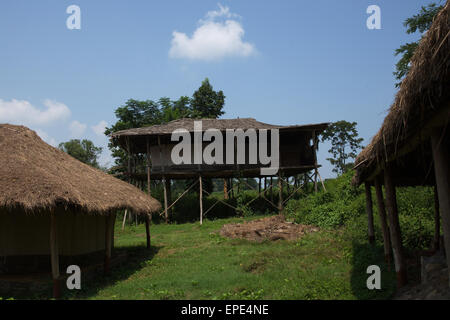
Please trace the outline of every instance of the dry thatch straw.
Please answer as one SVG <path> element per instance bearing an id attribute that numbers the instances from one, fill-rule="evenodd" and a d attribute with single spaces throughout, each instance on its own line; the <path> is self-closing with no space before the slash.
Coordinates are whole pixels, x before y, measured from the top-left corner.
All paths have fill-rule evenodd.
<path id="1" fill-rule="evenodd" d="M 419 133 L 425 124 L 436 116 L 450 107 L 450 24 L 450 1 L 447 1 L 444 7 L 435 18 L 434 22 L 421 41 L 411 61 L 411 68 L 408 74 L 402 82 L 393 104 L 380 129 L 371 142 L 357 157 L 355 163 L 356 173 L 353 181 L 356 185 L 362 183 L 378 164 L 394 159 L 399 149 L 409 143 L 409 139 L 415 134 Z M 448 121 L 448 114 L 444 112 L 442 121 Z"/>
<path id="2" fill-rule="evenodd" d="M 201 121 L 202 125 L 202 131 L 205 131 L 209 129 L 214 129 L 222 131 L 229 129 L 240 129 L 244 130 L 251 129 L 259 130 L 264 129 L 270 130 L 271 129 L 278 129 L 287 130 L 291 129 L 308 130 L 319 128 L 323 129 L 327 127 L 328 123 L 301 125 L 295 125 L 285 126 L 268 124 L 258 121 L 253 118 L 221 119 L 212 119 L 204 118 L 200 119 L 186 118 L 176 119 L 165 124 L 148 126 L 149 127 L 136 128 L 118 131 L 111 134 L 111 137 L 115 138 L 123 136 L 150 135 L 170 135 L 177 129 L 183 128 L 190 132 L 194 132 L 194 122 Z"/>
<path id="3" fill-rule="evenodd" d="M 128 209 L 140 214 L 147 214 L 160 210 L 161 205 L 158 201 L 131 185 L 79 161 L 60 150 L 49 145 L 42 141 L 35 132 L 25 127 L 6 124 L 0 124 L 0 184 L 1 188 L 0 199 L 0 208 L 9 209 L 21 208 L 28 212 L 47 211 L 57 207 L 69 207 L 73 209 L 92 214 L 106 214 L 119 209 Z"/>

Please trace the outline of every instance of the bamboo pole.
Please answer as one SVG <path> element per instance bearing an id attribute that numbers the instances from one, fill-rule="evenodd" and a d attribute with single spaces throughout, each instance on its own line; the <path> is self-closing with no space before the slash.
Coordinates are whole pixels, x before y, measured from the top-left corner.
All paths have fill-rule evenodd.
<path id="1" fill-rule="evenodd" d="M 170 213 L 173 217 L 173 206 L 170 206 L 170 205 L 172 202 L 172 194 L 171 183 L 171 179 L 169 178 L 170 179 L 166 179 L 167 191 L 167 197 L 168 205 L 169 205 L 167 209 L 169 214 L 169 209 L 170 211 Z"/>
<path id="2" fill-rule="evenodd" d="M 164 214 L 165 222 L 167 225 L 168 221 L 168 205 L 167 192 L 167 188 L 166 179 L 164 175 L 163 177 L 163 182 L 164 206 Z"/>
<path id="3" fill-rule="evenodd" d="M 200 225 L 202 225 L 203 221 L 203 189 L 202 178 L 203 177 L 199 176 L 199 196 L 200 214 Z"/>
<path id="4" fill-rule="evenodd" d="M 381 177 L 377 177 L 375 180 L 375 187 L 377 200 L 378 210 L 382 232 L 385 258 L 386 264 L 387 262 L 389 269 L 391 264 L 392 259 L 390 239 L 389 232 L 389 228 L 387 223 L 386 212 L 383 193 L 381 183 Z"/>
<path id="5" fill-rule="evenodd" d="M 151 178 L 150 147 L 149 140 L 148 138 L 146 139 L 147 151 L 146 155 L 147 161 L 147 191 L 150 198 L 151 196 Z M 151 248 L 151 240 L 150 225 L 152 218 L 152 213 L 150 212 L 145 218 L 146 239 L 147 250 Z"/>
<path id="6" fill-rule="evenodd" d="M 278 186 L 279 200 L 278 205 L 279 215 L 282 215 L 283 211 L 283 189 L 281 177 L 281 173 L 279 173 L 278 176 Z"/>
<path id="7" fill-rule="evenodd" d="M 258 191 L 258 197 L 261 197 L 261 179 L 259 176 Z"/>
<path id="8" fill-rule="evenodd" d="M 271 202 L 273 202 L 273 186 L 272 188 L 273 184 L 273 177 L 270 177 L 270 186 L 271 184 L 270 193 Z"/>
<path id="9" fill-rule="evenodd" d="M 56 214 L 53 209 L 50 214 L 50 246 L 51 266 L 52 270 L 53 288 L 53 296 L 55 299 L 59 299 L 61 295 L 61 284 L 60 280 L 59 259 L 58 241 L 57 232 L 57 219 Z"/>
<path id="10" fill-rule="evenodd" d="M 128 212 L 128 211 L 126 208 L 125 210 L 122 223 L 122 230 L 124 230 L 125 226 L 126 219 Z"/>
<path id="11" fill-rule="evenodd" d="M 373 211 L 372 196 L 371 191 L 371 187 L 369 182 L 365 182 L 365 190 L 366 208 L 366 212 L 368 220 L 368 236 L 369 242 L 370 244 L 374 244 L 375 240 L 374 230 Z"/>
<path id="12" fill-rule="evenodd" d="M 438 198 L 442 223 L 442 228 L 444 236 L 444 246 L 446 253 L 447 265 L 450 266 L 450 192 L 450 173 L 449 162 L 448 139 L 445 138 L 440 131 L 436 130 L 431 137 L 431 141 L 434 163 L 435 177 L 438 193 Z M 449 276 L 449 287 L 450 285 L 450 267 L 448 268 Z"/>
<path id="13" fill-rule="evenodd" d="M 110 273 L 110 265 L 112 249 L 113 226 L 113 216 L 112 214 L 108 214 L 105 218 L 105 251 L 104 270 L 104 274 L 107 275 Z"/>
<path id="14" fill-rule="evenodd" d="M 386 166 L 384 173 L 384 179 L 386 195 L 386 208 L 388 213 L 390 229 L 390 233 L 396 272 L 397 274 L 397 280 L 398 288 L 403 287 L 407 282 L 407 272 L 405 258 L 403 249 L 401 231 L 399 221 L 395 186 L 393 181 L 392 174 L 390 167 Z"/>
<path id="15" fill-rule="evenodd" d="M 190 189 L 198 183 L 198 181 L 196 181 L 190 185 L 174 202 L 169 205 L 168 209 L 169 209 L 175 205 Z M 163 210 L 160 214 L 160 217 L 164 212 Z"/>
<path id="16" fill-rule="evenodd" d="M 316 166 L 314 176 L 314 189 L 316 194 L 318 191 L 318 186 L 317 181 L 318 173 L 317 175 L 318 171 Z"/>
<path id="17" fill-rule="evenodd" d="M 228 195 L 228 191 L 227 180 L 225 177 L 223 180 L 223 185 L 224 199 L 228 199 L 229 198 Z"/>
<path id="18" fill-rule="evenodd" d="M 321 177 L 319 170 L 317 170 L 317 173 L 319 178 L 324 191 L 326 192 L 326 187 L 325 187 L 323 179 Z"/>

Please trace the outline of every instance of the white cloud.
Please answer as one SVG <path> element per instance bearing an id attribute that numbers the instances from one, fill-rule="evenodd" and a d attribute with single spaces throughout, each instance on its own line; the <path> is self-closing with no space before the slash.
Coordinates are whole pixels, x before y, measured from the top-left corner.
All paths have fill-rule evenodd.
<path id="1" fill-rule="evenodd" d="M 80 121 L 75 120 L 73 121 L 72 121 L 69 127 L 70 132 L 72 137 L 75 138 L 81 138 L 81 137 L 84 133 L 87 127 L 87 125 L 79 122 Z"/>
<path id="2" fill-rule="evenodd" d="M 0 122 L 7 123 L 25 125 L 47 125 L 64 120 L 68 119 L 71 113 L 69 108 L 65 104 L 46 99 L 44 102 L 45 109 L 40 109 L 34 106 L 29 102 L 25 100 L 19 100 L 13 99 L 10 101 L 5 101 L 0 98 Z"/>
<path id="3" fill-rule="evenodd" d="M 239 16 L 230 12 L 229 7 L 224 7 L 219 4 L 219 11 L 209 11 L 206 15 L 206 20 L 199 20 L 199 26 L 190 37 L 184 33 L 175 31 L 174 30 L 169 53 L 170 58 L 185 58 L 195 60 L 203 60 L 210 61 L 223 59 L 224 57 L 239 56 L 250 56 L 256 52 L 254 45 L 243 41 L 243 37 L 245 32 L 240 22 L 232 19 Z M 220 17 L 224 17 L 228 19 L 224 21 L 215 21 Z"/>
<path id="4" fill-rule="evenodd" d="M 218 4 L 219 10 L 214 10 L 210 11 L 206 14 L 206 18 L 210 20 L 213 20 L 218 17 L 235 18 L 240 18 L 240 16 L 236 14 L 230 12 L 230 8 L 225 6 L 225 7 L 220 4 Z"/>
<path id="5" fill-rule="evenodd" d="M 102 120 L 96 125 L 91 127 L 95 134 L 99 136 L 104 136 L 104 132 L 107 125 L 108 125 L 106 121 Z"/>

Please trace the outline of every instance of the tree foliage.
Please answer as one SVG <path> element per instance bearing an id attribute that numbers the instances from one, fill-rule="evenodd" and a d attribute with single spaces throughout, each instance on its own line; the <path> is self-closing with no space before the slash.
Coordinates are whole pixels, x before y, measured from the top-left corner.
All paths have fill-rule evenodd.
<path id="1" fill-rule="evenodd" d="M 321 138 L 322 142 L 327 141 L 331 141 L 331 148 L 327 151 L 333 155 L 333 157 L 327 159 L 334 167 L 332 171 L 339 175 L 344 173 L 351 169 L 352 163 L 348 163 L 348 160 L 356 158 L 358 150 L 362 148 L 361 142 L 364 140 L 358 137 L 358 132 L 356 128 L 357 122 L 348 122 L 343 120 L 332 123 L 323 133 Z"/>
<path id="2" fill-rule="evenodd" d="M 192 113 L 193 117 L 198 118 L 217 118 L 224 114 L 222 110 L 225 102 L 225 97 L 222 91 L 214 91 L 210 83 L 208 78 L 206 78 L 198 90 L 194 92 L 191 102 Z"/>
<path id="3" fill-rule="evenodd" d="M 432 3 L 427 6 L 422 6 L 422 7 L 419 13 L 405 20 L 403 24 L 407 29 L 406 32 L 408 34 L 412 34 L 418 32 L 423 33 L 427 31 L 430 27 L 432 23 L 434 18 L 437 14 L 443 7 L 443 5 L 437 5 L 436 3 Z M 420 40 L 418 41 L 404 44 L 395 50 L 395 56 L 401 56 L 396 65 L 396 70 L 394 74 L 397 80 L 400 81 L 396 84 L 397 88 L 401 83 L 401 81 L 406 75 L 409 71 L 410 67 L 410 61 L 418 45 Z"/>
<path id="4" fill-rule="evenodd" d="M 115 115 L 118 120 L 110 127 L 105 130 L 106 135 L 122 130 L 162 124 L 181 118 L 216 118 L 225 113 L 222 111 L 225 101 L 225 97 L 222 91 L 214 91 L 207 77 L 202 83 L 198 90 L 194 92 L 192 99 L 187 96 L 182 96 L 177 100 L 172 100 L 167 97 L 163 97 L 156 101 L 150 100 L 141 101 L 133 99 L 129 99 L 125 104 L 115 110 Z M 122 172 L 127 165 L 128 158 L 124 150 L 110 142 L 108 146 L 110 149 L 115 160 L 116 167 Z"/>
<path id="5" fill-rule="evenodd" d="M 60 143 L 58 147 L 63 151 L 82 162 L 92 166 L 99 169 L 98 157 L 102 151 L 102 147 L 96 147 L 92 141 L 85 139 L 81 140 L 77 139 L 73 139 L 66 142 Z"/>

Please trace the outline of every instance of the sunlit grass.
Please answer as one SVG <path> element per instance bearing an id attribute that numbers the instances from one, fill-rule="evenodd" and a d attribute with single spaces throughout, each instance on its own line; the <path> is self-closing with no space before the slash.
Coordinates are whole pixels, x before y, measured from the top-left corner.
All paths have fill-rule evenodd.
<path id="1" fill-rule="evenodd" d="M 382 291 L 369 291 L 366 287 L 366 279 L 365 268 L 372 263 L 381 265 L 382 250 L 356 243 L 343 229 L 335 231 L 321 231 L 304 236 L 301 240 L 293 242 L 281 241 L 256 243 L 243 240 L 222 238 L 217 232 L 224 224 L 234 222 L 244 222 L 243 218 L 232 218 L 212 221 L 206 220 L 202 226 L 197 223 L 166 225 L 155 225 L 151 226 L 152 242 L 152 249 L 150 253 L 145 249 L 145 229 L 143 225 L 135 226 L 127 226 L 123 232 L 118 222 L 115 229 L 116 234 L 115 245 L 118 251 L 127 250 L 131 259 L 123 266 L 115 268 L 111 276 L 89 284 L 80 292 L 70 294 L 67 298 L 110 299 L 353 299 L 388 298 L 393 292 L 392 273 L 383 273 L 384 287 Z"/>

